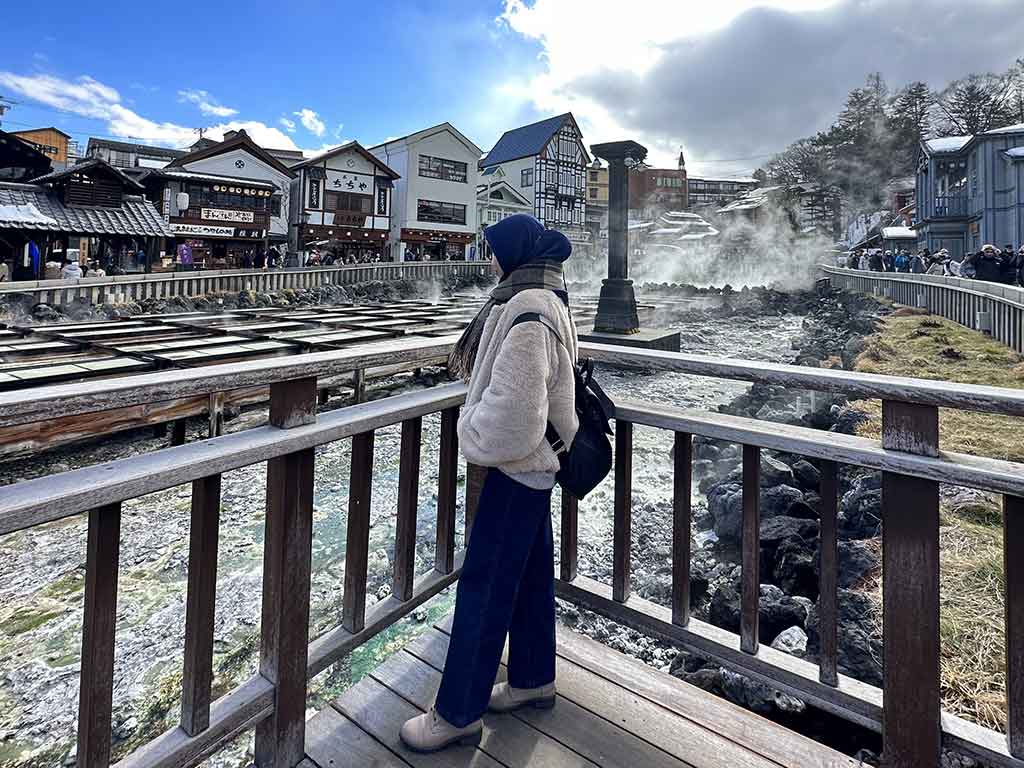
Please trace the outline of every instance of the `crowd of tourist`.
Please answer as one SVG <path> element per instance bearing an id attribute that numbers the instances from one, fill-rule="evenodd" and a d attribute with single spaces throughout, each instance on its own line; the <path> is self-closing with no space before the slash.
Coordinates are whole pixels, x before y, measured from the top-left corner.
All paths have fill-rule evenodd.
<path id="1" fill-rule="evenodd" d="M 846 267 L 865 271 L 928 274 L 961 277 L 1011 285 L 1024 285 L 1024 245 L 1015 251 L 1009 243 L 1001 250 L 994 245 L 986 244 L 979 251 L 965 255 L 962 260 L 953 259 L 945 248 L 932 254 L 927 247 L 912 253 L 908 249 L 884 250 L 880 248 L 858 249 L 846 257 Z"/>

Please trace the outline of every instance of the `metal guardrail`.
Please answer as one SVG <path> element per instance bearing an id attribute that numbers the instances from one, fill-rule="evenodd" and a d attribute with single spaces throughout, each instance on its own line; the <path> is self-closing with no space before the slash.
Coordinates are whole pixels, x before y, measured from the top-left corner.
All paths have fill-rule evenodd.
<path id="1" fill-rule="evenodd" d="M 485 262 L 439 262 L 413 262 L 260 270 L 206 270 L 144 274 L 132 274 L 72 280 L 23 281 L 0 284 L 0 296 L 7 294 L 32 294 L 36 302 L 60 306 L 81 299 L 96 304 L 148 298 L 190 297 L 215 292 L 235 292 L 243 290 L 269 292 L 287 289 L 306 289 L 328 284 L 348 284 L 373 280 L 419 279 L 424 280 L 441 279 L 453 273 L 469 276 L 489 269 Z"/>
<path id="2" fill-rule="evenodd" d="M 577 573 L 577 503 L 563 494 L 559 596 L 667 639 L 860 725 L 881 731 L 886 766 L 934 766 L 943 744 L 1005 768 L 1024 767 L 1024 464 L 939 451 L 938 406 L 1024 416 L 1024 391 L 853 373 L 592 344 L 581 344 L 582 352 L 603 362 L 882 398 L 882 441 L 698 410 L 623 401 L 616 404 L 613 569 L 610 586 Z M 408 342 L 142 377 L 46 387 L 20 394 L 0 394 L 0 425 L 35 419 L 115 408 L 127 397 L 144 402 L 260 384 L 271 386 L 270 418 L 267 426 L 10 485 L 0 495 L 0 536 L 82 513 L 89 517 L 77 756 L 79 767 L 107 767 L 111 748 L 111 711 L 121 506 L 127 500 L 191 481 L 192 515 L 181 723 L 117 764 L 122 768 L 193 766 L 246 730 L 256 729 L 256 766 L 296 766 L 303 756 L 307 680 L 457 579 L 462 559 L 454 549 L 457 482 L 457 417 L 466 389 L 459 383 L 316 414 L 317 377 L 398 354 L 405 361 L 432 358 L 450 346 L 451 338 L 421 343 Z M 1008 733 L 997 733 L 941 711 L 939 679 L 939 482 L 1003 493 L 1005 559 Z M 760 452 L 763 448 L 814 457 L 821 466 L 819 624 L 822 651 L 814 662 L 758 644 Z M 237 688 L 212 702 L 212 652 L 221 474 L 263 460 L 268 462 L 260 672 Z M 689 617 L 692 435 L 703 435 L 743 445 L 742 585 L 739 635 Z M 838 649 L 839 613 L 837 533 L 838 471 L 843 464 L 882 471 L 884 688 L 880 689 L 841 674 Z M 633 424 L 674 432 L 672 606 L 660 606 L 631 594 Z M 343 439 L 353 440 L 342 624 L 308 643 L 314 447 Z M 365 608 L 374 430 L 402 423 L 393 596 Z M 422 416 L 441 412 L 436 567 L 416 580 L 413 576 Z M 480 481 L 479 468 L 470 467 L 465 502 L 468 537 Z"/>
<path id="3" fill-rule="evenodd" d="M 987 333 L 1018 352 L 1024 353 L 1024 288 L 971 279 L 922 274 L 868 272 L 823 265 L 819 268 L 835 287 L 883 297 L 907 306 L 922 308 L 972 329 Z"/>

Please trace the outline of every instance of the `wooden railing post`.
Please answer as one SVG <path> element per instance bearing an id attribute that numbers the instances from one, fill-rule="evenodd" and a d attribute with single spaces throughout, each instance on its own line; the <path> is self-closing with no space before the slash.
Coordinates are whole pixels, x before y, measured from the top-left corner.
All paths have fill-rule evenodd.
<path id="1" fill-rule="evenodd" d="M 465 499 L 465 543 L 467 547 L 472 527 L 477 511 L 484 483 L 488 472 L 488 468 L 467 462 L 467 473 Z"/>
<path id="2" fill-rule="evenodd" d="M 819 681 L 831 686 L 838 686 L 837 656 L 838 588 L 837 512 L 838 490 L 838 469 L 836 463 L 831 461 L 822 461 L 820 465 L 820 543 L 818 612 L 819 624 Z"/>
<path id="3" fill-rule="evenodd" d="M 399 600 L 405 601 L 412 597 L 415 573 L 416 529 L 418 502 L 422 423 L 422 419 L 417 417 L 403 421 L 401 431 L 398 503 L 394 564 L 393 593 Z"/>
<path id="4" fill-rule="evenodd" d="M 578 553 L 578 500 L 571 494 L 563 488 L 561 492 L 560 564 L 560 576 L 563 581 L 572 581 L 577 577 Z"/>
<path id="5" fill-rule="evenodd" d="M 267 514 L 265 535 L 261 655 L 259 672 L 276 686 L 274 713 L 256 727 L 255 763 L 258 768 L 294 768 L 304 757 L 307 670 L 314 471 L 314 452 L 311 447 L 268 461 L 267 482 Z M 270 424 L 286 429 L 314 422 L 316 418 L 316 379 L 306 378 L 271 385 Z"/>
<path id="6" fill-rule="evenodd" d="M 444 410 L 441 414 L 441 431 L 439 453 L 437 514 L 435 568 L 442 573 L 451 573 L 454 568 L 454 554 L 456 495 L 458 464 L 458 446 L 457 425 L 459 408 L 455 407 Z"/>
<path id="7" fill-rule="evenodd" d="M 613 599 L 618 602 L 626 602 L 631 592 L 631 545 L 633 424 L 622 420 L 616 420 L 615 435 L 615 466 L 613 544 Z"/>
<path id="8" fill-rule="evenodd" d="M 352 441 L 350 483 L 343 602 L 343 626 L 353 634 L 362 631 L 365 625 L 365 611 L 373 466 L 374 444 L 374 432 L 370 431 L 353 436 Z"/>
<path id="9" fill-rule="evenodd" d="M 742 464 L 742 549 L 741 584 L 741 651 L 752 654 L 757 653 L 759 642 L 760 548 L 759 543 L 760 508 L 760 447 L 744 444 Z"/>
<path id="10" fill-rule="evenodd" d="M 672 556 L 672 623 L 681 626 L 688 626 L 690 616 L 691 507 L 692 483 L 692 435 L 676 431 L 674 441 L 673 511 Z"/>
<path id="11" fill-rule="evenodd" d="M 1009 751 L 1015 758 L 1024 759 L 1024 498 L 1004 495 L 1003 502 L 1005 593 L 1006 682 L 1007 700 L 1007 730 Z"/>
<path id="12" fill-rule="evenodd" d="M 191 516 L 182 700 L 181 727 L 188 734 L 193 736 L 209 727 L 211 695 L 220 504 L 221 498 L 221 475 L 217 474 L 194 481 L 192 486 Z"/>
<path id="13" fill-rule="evenodd" d="M 80 682 L 77 751 L 76 763 L 79 768 L 108 768 L 110 757 L 112 732 L 111 727 L 117 592 L 121 507 L 119 503 L 89 511 Z"/>
<path id="14" fill-rule="evenodd" d="M 884 697 L 883 720 L 883 765 L 887 768 L 917 768 L 939 764 L 941 752 L 939 606 L 939 559 L 938 554 L 939 508 L 938 483 L 884 471 L 882 480 Z M 938 456 L 938 408 L 885 400 L 883 404 L 882 444 L 884 449 Z"/>

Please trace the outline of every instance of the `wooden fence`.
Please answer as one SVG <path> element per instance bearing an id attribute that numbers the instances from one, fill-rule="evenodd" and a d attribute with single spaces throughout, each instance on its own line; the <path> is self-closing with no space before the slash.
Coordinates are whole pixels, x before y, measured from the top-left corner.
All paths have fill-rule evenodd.
<path id="1" fill-rule="evenodd" d="M 687 648 L 853 722 L 882 732 L 886 767 L 937 766 L 942 744 L 1003 767 L 1024 768 L 1024 464 L 939 451 L 938 408 L 943 407 L 1024 416 L 1024 391 L 596 345 L 581 344 L 582 353 L 608 363 L 882 399 L 883 439 L 876 440 L 667 405 L 619 401 L 616 406 L 613 576 L 610 585 L 577 574 L 577 503 L 564 496 L 558 595 Z M 457 579 L 462 556 L 454 550 L 457 441 L 455 423 L 466 389 L 458 383 L 316 414 L 317 378 L 352 369 L 354 350 L 222 366 L 0 394 L 0 426 L 252 386 L 271 387 L 270 422 L 267 426 L 7 486 L 0 496 L 0 535 L 84 513 L 89 524 L 77 760 L 80 767 L 106 767 L 110 756 L 113 659 L 121 503 L 189 481 L 193 486 L 181 724 L 117 764 L 121 768 L 193 766 L 248 729 L 256 731 L 256 763 L 260 768 L 294 766 L 303 758 L 306 681 Z M 1008 736 L 941 712 L 939 682 L 939 482 L 968 486 L 1004 494 Z M 817 459 L 821 468 L 820 661 L 797 658 L 758 643 L 760 451 L 785 451 Z M 268 461 L 261 650 L 258 675 L 211 702 L 212 648 L 220 479 L 225 471 Z M 843 675 L 838 663 L 837 537 L 838 473 L 843 463 L 883 472 L 884 690 Z M 742 627 L 737 635 L 689 616 L 692 435 L 702 435 L 743 445 Z M 661 606 L 631 595 L 632 446 L 634 425 L 669 430 L 674 434 L 674 510 L 671 606 Z M 353 440 L 342 624 L 308 643 L 314 447 L 342 439 Z M 365 609 L 369 518 L 375 429 L 402 424 L 393 595 Z M 416 580 L 413 575 L 422 417 L 441 412 L 436 567 Z M 427 342 L 406 341 L 360 350 L 362 364 L 434 358 L 449 351 L 449 338 Z M 472 526 L 475 490 L 467 490 L 466 526 Z M 478 489 L 481 472 L 470 466 L 468 488 Z"/>
<path id="2" fill-rule="evenodd" d="M 468 276 L 479 274 L 489 269 L 489 265 L 482 262 L 402 262 L 343 266 L 256 270 L 207 270 L 165 273 L 137 274 L 68 280 L 25 281 L 0 284 L 0 297 L 15 293 L 32 295 L 33 301 L 56 305 L 65 305 L 77 300 L 86 300 L 93 304 L 108 302 L 119 303 L 130 300 L 138 301 L 147 298 L 192 297 L 214 292 L 237 292 L 243 290 L 270 292 L 286 289 L 307 289 L 329 284 L 348 284 L 373 280 L 441 280 L 453 274 Z"/>
<path id="3" fill-rule="evenodd" d="M 967 327 L 985 332 L 1019 352 L 1024 353 L 1024 288 L 964 278 L 945 277 L 937 275 L 869 272 L 834 267 L 822 266 L 822 270 L 834 287 L 866 293 L 890 299 L 903 305 L 924 308 L 933 314 L 944 317 Z"/>

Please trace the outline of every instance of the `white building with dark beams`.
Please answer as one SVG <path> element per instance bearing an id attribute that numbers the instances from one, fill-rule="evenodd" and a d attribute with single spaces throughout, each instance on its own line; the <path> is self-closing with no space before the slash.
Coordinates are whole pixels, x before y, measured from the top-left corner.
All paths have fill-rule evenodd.
<path id="1" fill-rule="evenodd" d="M 478 161 L 483 151 L 450 123 L 446 122 L 370 148 L 369 152 L 400 176 L 394 183 L 391 229 L 391 258 L 396 261 L 417 260 L 462 260 L 469 256 L 476 237 L 477 209 Z"/>
<path id="2" fill-rule="evenodd" d="M 500 166 L 509 184 L 530 201 L 535 217 L 547 227 L 560 230 L 571 240 L 579 242 L 590 241 L 585 227 L 586 203 L 586 172 L 590 157 L 583 143 L 580 130 L 572 114 L 564 114 L 505 132 L 480 164 L 484 173 Z"/>
<path id="3" fill-rule="evenodd" d="M 356 142 L 352 141 L 291 166 L 297 177 L 291 183 L 291 247 L 293 251 L 306 252 L 316 243 L 328 242 L 345 261 L 366 261 L 385 257 L 389 254 L 388 240 L 391 230 L 393 188 L 400 175 Z"/>

